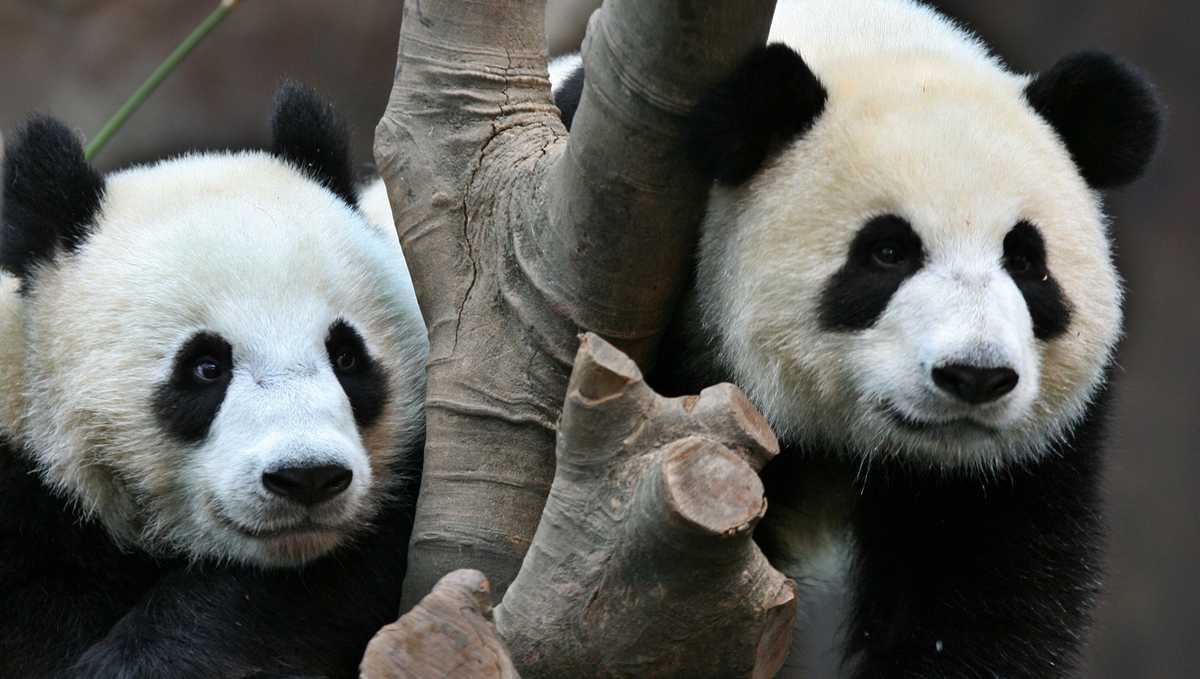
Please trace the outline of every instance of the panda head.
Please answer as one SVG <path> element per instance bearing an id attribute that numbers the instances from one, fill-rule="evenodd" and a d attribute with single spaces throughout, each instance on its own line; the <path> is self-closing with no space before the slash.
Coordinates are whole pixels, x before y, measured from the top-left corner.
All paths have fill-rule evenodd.
<path id="1" fill-rule="evenodd" d="M 693 119 L 694 159 L 714 181 L 699 257 L 697 291 L 703 325 L 731 376 L 750 391 L 783 437 L 877 455 L 895 455 L 944 468 L 986 469 L 1043 455 L 1079 419 L 1104 378 L 1121 328 L 1121 292 L 1098 190 L 1125 184 L 1140 175 L 1155 149 L 1162 118 L 1154 92 L 1136 71 L 1107 55 L 1090 52 L 1067 58 L 1034 79 L 1010 74 L 989 59 L 960 63 L 916 53 L 884 59 L 851 56 L 825 62 L 814 72 L 798 53 L 780 44 L 765 47 L 699 105 Z"/>
<path id="2" fill-rule="evenodd" d="M 47 481 L 104 524 L 119 541 L 155 552 L 273 566 L 296 565 L 327 552 L 360 532 L 401 480 L 395 471 L 423 432 L 422 410 L 425 335 L 398 242 L 389 230 L 369 225 L 355 205 L 346 133 L 331 107 L 300 86 L 285 85 L 276 96 L 273 151 L 188 155 L 102 177 L 85 162 L 77 137 L 55 120 L 36 117 L 14 136 L 5 153 L 2 265 L 20 280 L 21 364 L 5 389 L 20 393 L 9 427 L 32 454 Z"/>

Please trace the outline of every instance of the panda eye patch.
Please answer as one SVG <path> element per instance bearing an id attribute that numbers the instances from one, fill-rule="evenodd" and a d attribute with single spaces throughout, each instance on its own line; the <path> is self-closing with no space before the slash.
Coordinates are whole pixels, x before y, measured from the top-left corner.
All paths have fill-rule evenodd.
<path id="1" fill-rule="evenodd" d="M 1042 340 L 1052 339 L 1064 333 L 1070 323 L 1072 311 L 1064 293 L 1048 269 L 1045 243 L 1038 228 L 1028 221 L 1022 221 L 1012 228 L 1005 238 L 1003 244 L 1003 266 L 1022 294 L 1033 322 L 1035 337 Z"/>
<path id="2" fill-rule="evenodd" d="M 203 439 L 220 409 L 232 377 L 233 366 L 232 347 L 226 340 L 216 333 L 201 331 L 189 338 L 176 352 L 170 377 L 155 390 L 151 405 L 158 420 L 167 432 L 184 442 L 195 442 Z"/>
<path id="3" fill-rule="evenodd" d="M 1030 259 L 1023 255 L 1018 254 L 1011 257 L 1006 257 L 1005 262 L 1006 269 L 1011 273 L 1015 275 L 1019 275 L 1028 273 L 1033 269 L 1033 265 Z"/>
<path id="4" fill-rule="evenodd" d="M 851 243 L 844 265 L 826 284 L 822 292 L 819 309 L 822 327 L 836 331 L 856 331 L 871 327 L 886 308 L 892 296 L 907 279 L 922 268 L 925 258 L 922 242 L 908 221 L 896 215 L 889 214 L 872 218 L 859 229 Z"/>
<path id="5" fill-rule="evenodd" d="M 1046 255 L 1044 242 L 1037 228 L 1028 222 L 1022 221 L 1012 228 L 1003 241 L 1003 265 L 1010 275 L 1017 277 L 1043 278 L 1046 274 Z"/>
<path id="6" fill-rule="evenodd" d="M 383 368 L 370 355 L 361 335 L 347 321 L 339 319 L 330 326 L 325 342 L 328 358 L 335 374 L 350 403 L 357 424 L 361 427 L 367 427 L 381 415 L 388 396 L 388 383 Z"/>
<path id="7" fill-rule="evenodd" d="M 921 241 L 907 221 L 895 215 L 884 215 L 870 220 L 861 228 L 851 245 L 850 262 L 866 269 L 880 269 L 889 270 L 898 268 L 914 270 L 919 267 L 923 258 Z"/>

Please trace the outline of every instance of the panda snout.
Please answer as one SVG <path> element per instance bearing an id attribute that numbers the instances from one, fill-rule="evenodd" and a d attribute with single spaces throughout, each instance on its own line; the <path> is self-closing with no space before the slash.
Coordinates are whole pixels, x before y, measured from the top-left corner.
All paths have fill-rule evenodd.
<path id="1" fill-rule="evenodd" d="M 272 494 L 299 503 L 307 508 L 331 499 L 340 494 L 348 488 L 353 478 L 353 470 L 338 464 L 318 464 L 282 467 L 262 473 L 262 484 Z"/>
<path id="2" fill-rule="evenodd" d="M 1019 382 L 1019 374 L 1009 367 L 982 367 L 965 364 L 955 363 L 932 368 L 932 380 L 939 390 L 959 401 L 972 405 L 980 405 L 996 401 L 1013 391 Z"/>

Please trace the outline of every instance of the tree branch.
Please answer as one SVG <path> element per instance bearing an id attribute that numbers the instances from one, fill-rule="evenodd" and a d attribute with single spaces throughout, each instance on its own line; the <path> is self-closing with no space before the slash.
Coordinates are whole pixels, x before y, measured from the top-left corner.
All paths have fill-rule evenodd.
<path id="1" fill-rule="evenodd" d="M 420 603 L 396 622 L 382 628 L 368 644 L 360 669 L 361 679 L 410 679 L 455 677 L 461 679 L 519 679 L 502 641 L 497 638 L 491 615 L 490 585 L 481 572 L 470 570 L 459 570 L 446 575 Z"/>
<path id="2" fill-rule="evenodd" d="M 776 0 L 610 0 L 591 16 L 584 48 L 585 87 L 565 153 L 552 170 L 548 220 L 532 224 L 531 236 L 539 255 L 525 257 L 533 276 L 540 281 L 557 305 L 570 310 L 576 325 L 607 337 L 645 368 L 650 364 L 688 274 L 688 265 L 709 184 L 689 164 L 685 151 L 686 117 L 699 97 L 724 77 L 767 36 Z"/>
<path id="3" fill-rule="evenodd" d="M 393 212 L 430 334 L 425 466 L 405 589 L 405 606 L 412 606 L 443 574 L 462 566 L 482 569 L 501 594 L 512 580 L 536 528 L 553 477 L 555 428 L 580 330 L 594 330 L 610 338 L 645 365 L 652 356 L 683 285 L 707 186 L 683 162 L 683 114 L 706 88 L 727 74 L 742 55 L 764 40 L 773 6 L 772 0 L 612 0 L 594 17 L 585 60 L 589 82 L 570 143 L 550 99 L 545 72 L 543 0 L 407 0 L 392 97 L 376 135 L 376 162 L 389 188 Z"/>
<path id="4" fill-rule="evenodd" d="M 796 606 L 794 584 L 770 566 L 750 535 L 767 507 L 757 472 L 779 449 L 766 422 L 739 390 L 727 384 L 707 389 L 698 396 L 667 399 L 650 390 L 634 362 L 598 336 L 588 334 L 580 344 L 560 425 L 556 476 L 533 543 L 491 626 L 487 584 L 477 571 L 458 571 L 444 578 L 417 607 L 375 637 L 363 662 L 365 678 L 445 676 L 512 677 L 514 663 L 526 679 L 583 676 L 685 677 L 771 677 L 781 667 L 789 647 Z M 497 629 L 512 653 L 511 659 L 496 638 Z"/>
<path id="5" fill-rule="evenodd" d="M 767 424 L 738 389 L 727 385 L 707 389 L 698 396 L 668 399 L 653 393 L 632 360 L 593 334 L 581 343 L 560 425 L 556 477 L 531 549 L 496 613 L 497 626 L 525 677 L 597 676 L 688 677 L 773 676 L 786 657 L 796 606 L 794 584 L 769 565 L 750 535 L 767 507 L 757 472 L 779 449 Z"/>

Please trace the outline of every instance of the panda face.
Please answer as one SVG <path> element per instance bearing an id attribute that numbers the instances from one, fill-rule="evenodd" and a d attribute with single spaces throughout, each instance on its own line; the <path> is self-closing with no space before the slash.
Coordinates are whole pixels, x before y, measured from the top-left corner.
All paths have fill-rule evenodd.
<path id="1" fill-rule="evenodd" d="M 420 435 L 424 332 L 395 235 L 370 226 L 345 201 L 278 158 L 264 153 L 194 155 L 109 176 L 96 227 L 76 252 L 39 269 L 26 286 L 25 416 L 20 429 L 51 480 L 107 524 L 113 535 L 150 550 L 274 566 L 296 565 L 326 552 L 362 531 L 395 484 L 393 459 Z"/>
<path id="2" fill-rule="evenodd" d="M 1052 127 L 1034 112 L 1021 93 L 1027 79 L 916 55 L 888 61 L 844 59 L 820 74 L 828 98 L 810 130 L 790 142 L 745 183 L 714 188 L 701 247 L 697 288 L 706 329 L 720 339 L 721 358 L 785 437 L 884 455 L 899 454 L 942 466 L 987 468 L 1040 455 L 1080 414 L 1100 382 L 1119 334 L 1121 294 L 1097 194 L 1088 186 Z"/>

